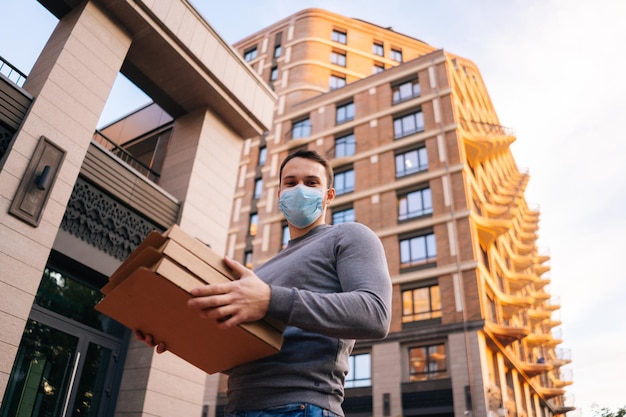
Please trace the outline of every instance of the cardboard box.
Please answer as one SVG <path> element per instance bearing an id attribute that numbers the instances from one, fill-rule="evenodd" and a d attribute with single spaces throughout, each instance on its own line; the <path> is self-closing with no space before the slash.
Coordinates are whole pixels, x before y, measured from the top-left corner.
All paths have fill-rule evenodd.
<path id="1" fill-rule="evenodd" d="M 277 353 L 282 345 L 282 327 L 266 320 L 241 324 L 228 330 L 218 330 L 216 321 L 204 319 L 186 305 L 191 289 L 202 285 L 227 282 L 236 278 L 226 266 L 221 257 L 210 248 L 175 225 L 162 234 L 154 231 L 141 243 L 110 277 L 108 282 L 101 290 L 105 296 L 94 308 L 133 330 L 139 330 L 166 344 L 166 349 L 208 373 L 222 372 L 238 365 Z"/>

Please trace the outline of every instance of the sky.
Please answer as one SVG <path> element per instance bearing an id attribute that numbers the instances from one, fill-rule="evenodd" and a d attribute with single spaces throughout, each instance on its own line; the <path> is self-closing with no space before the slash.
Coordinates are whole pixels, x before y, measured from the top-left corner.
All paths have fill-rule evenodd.
<path id="1" fill-rule="evenodd" d="M 626 0 L 379 0 L 228 0 L 190 0 L 194 6 L 225 41 L 231 44 L 279 20 L 305 8 L 320 8 L 387 27 L 473 61 L 479 68 L 502 125 L 514 129 L 517 138 L 511 149 L 519 169 L 531 175 L 525 195 L 529 206 L 541 212 L 538 246 L 541 254 L 550 255 L 551 271 L 543 276 L 552 279 L 548 291 L 559 300 L 561 307 L 557 316 L 564 323 L 556 328 L 564 341 L 558 348 L 571 350 L 572 363 L 563 369 L 572 369 L 574 384 L 565 388 L 577 409 L 568 417 L 591 417 L 593 405 L 614 410 L 626 406 L 626 389 L 623 384 L 626 366 L 626 273 L 620 262 L 626 251 L 626 139 L 624 134 L 626 79 L 622 72 L 626 66 Z M 0 27 L 0 55 L 27 74 L 57 21 L 34 0 L 0 0 L 2 20 Z M 100 122 L 105 124 L 147 103 L 148 99 L 120 77 L 110 97 Z"/>

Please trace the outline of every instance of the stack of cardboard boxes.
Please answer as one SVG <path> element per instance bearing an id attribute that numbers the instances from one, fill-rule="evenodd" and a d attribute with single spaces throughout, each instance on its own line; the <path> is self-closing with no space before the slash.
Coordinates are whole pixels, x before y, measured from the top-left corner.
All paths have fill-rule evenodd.
<path id="1" fill-rule="evenodd" d="M 222 258 L 208 246 L 185 232 L 175 224 L 162 234 L 154 231 L 141 243 L 110 277 L 108 282 L 101 290 L 105 297 L 95 306 L 97 310 L 134 330 L 153 335 L 154 339 L 165 343 L 166 349 L 208 373 L 222 372 L 237 365 L 277 353 L 282 346 L 282 328 L 265 320 L 241 324 L 228 330 L 218 330 L 216 320 L 202 319 L 196 311 L 187 307 L 191 290 L 202 285 L 222 283 L 237 279 L 224 263 Z"/>

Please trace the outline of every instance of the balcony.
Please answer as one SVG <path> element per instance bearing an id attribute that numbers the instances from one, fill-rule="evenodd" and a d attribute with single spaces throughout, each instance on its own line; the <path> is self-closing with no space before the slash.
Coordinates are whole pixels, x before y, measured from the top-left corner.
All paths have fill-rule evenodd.
<path id="1" fill-rule="evenodd" d="M 462 136 L 468 160 L 473 164 L 482 161 L 500 150 L 507 149 L 514 142 L 515 138 L 511 129 L 502 126 L 476 121 L 461 120 L 462 132 Z"/>
<path id="2" fill-rule="evenodd" d="M 537 391 L 541 395 L 548 399 L 564 395 L 566 391 L 562 388 L 550 387 L 539 387 Z"/>
<path id="3" fill-rule="evenodd" d="M 548 400 L 549 407 L 551 407 L 555 415 L 562 415 L 568 412 L 575 410 L 574 401 L 573 396 L 570 397 L 566 396 L 558 396 Z"/>
<path id="4" fill-rule="evenodd" d="M 557 366 L 563 366 L 572 362 L 571 355 L 571 351 L 572 350 L 568 349 L 559 348 L 554 350 L 555 357 L 554 361 Z"/>
<path id="5" fill-rule="evenodd" d="M 546 362 L 522 362 L 520 367 L 528 376 L 533 377 L 538 375 L 542 373 L 546 373 L 554 369 L 554 365 L 550 363 Z"/>
<path id="6" fill-rule="evenodd" d="M 553 338 L 551 334 L 547 333 L 539 333 L 531 332 L 525 339 L 527 343 L 531 344 L 540 345 L 545 345 L 553 341 Z"/>
<path id="7" fill-rule="evenodd" d="M 529 329 L 526 327 L 520 327 L 501 324 L 493 323 L 495 322 L 485 321 L 485 330 L 493 334 L 493 336 L 505 346 L 506 346 L 525 337 L 529 334 Z"/>
<path id="8" fill-rule="evenodd" d="M 474 223 L 475 224 L 479 239 L 486 247 L 490 246 L 495 240 L 499 236 L 508 231 L 511 226 L 511 221 L 509 220 L 494 219 L 481 216 L 474 212 L 470 212 L 470 216 Z"/>
<path id="9" fill-rule="evenodd" d="M 540 309 L 532 308 L 528 310 L 528 315 L 529 319 L 537 321 L 542 321 L 551 317 L 552 312 L 551 311 L 547 311 Z"/>
<path id="10" fill-rule="evenodd" d="M 550 372 L 549 376 L 553 386 L 559 388 L 565 387 L 573 384 L 572 371 L 570 370 L 561 370 L 558 375 L 555 375 L 555 372 Z"/>

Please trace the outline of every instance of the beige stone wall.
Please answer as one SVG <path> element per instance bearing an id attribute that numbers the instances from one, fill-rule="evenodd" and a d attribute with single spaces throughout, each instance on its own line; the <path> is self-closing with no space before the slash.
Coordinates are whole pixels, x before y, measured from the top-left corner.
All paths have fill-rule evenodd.
<path id="1" fill-rule="evenodd" d="M 106 100 L 134 39 L 126 30 L 134 25 L 120 23 L 119 19 L 152 20 L 136 2 L 114 2 L 99 6 L 90 0 L 77 7 L 61 20 L 24 85 L 34 101 L 1 167 L 0 178 L 0 221 L 0 393 L 4 392 L 40 279 L 53 244 L 78 256 L 97 256 L 93 250 L 81 251 L 75 247 L 76 242 L 58 229 Z M 179 223 L 220 252 L 224 252 L 242 142 L 241 132 L 260 132 L 270 124 L 273 114 L 274 95 L 186 2 L 147 2 L 143 5 L 167 26 L 177 28 L 171 32 L 189 49 L 183 50 L 176 41 L 171 45 L 194 64 L 189 67 L 206 77 L 206 85 L 224 107 L 214 111 L 203 108 L 181 116 L 175 122 L 170 153 L 163 169 L 163 188 L 184 201 Z M 200 415 L 207 381 L 216 381 L 171 353 L 159 355 L 141 343 L 131 339 L 115 415 Z M 34 227 L 6 214 L 37 143 L 42 134 L 66 151 L 66 156 L 39 225 Z M 110 273 L 116 260 L 103 257 L 88 264 L 101 272 Z M 164 33 L 159 25 L 154 25 L 149 35 L 158 37 Z"/>
<path id="2" fill-rule="evenodd" d="M 0 329 L 0 392 L 4 391 L 30 309 L 69 197 L 100 115 L 130 43 L 130 37 L 119 28 L 98 7 L 86 2 L 67 16 L 58 25 L 24 85 L 24 89 L 33 95 L 35 99 L 17 135 L 14 146 L 10 150 L 0 173 L 0 229 L 0 266 Z M 6 213 L 20 182 L 34 180 L 23 176 L 37 143 L 42 134 L 67 152 L 38 227 L 34 227 Z"/>
<path id="3" fill-rule="evenodd" d="M 401 357 L 401 345 L 397 342 L 389 342 L 372 346 L 372 379 L 373 387 L 372 391 L 373 399 L 373 416 L 383 416 L 383 395 L 388 393 L 390 397 L 390 416 L 398 416 L 402 415 L 402 399 L 401 384 L 403 372 Z"/>

